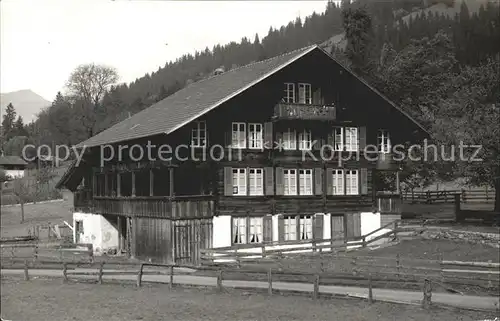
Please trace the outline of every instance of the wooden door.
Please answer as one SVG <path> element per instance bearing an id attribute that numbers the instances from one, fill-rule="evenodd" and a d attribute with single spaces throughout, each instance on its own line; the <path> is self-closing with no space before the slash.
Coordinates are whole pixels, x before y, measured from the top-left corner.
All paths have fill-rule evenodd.
<path id="1" fill-rule="evenodd" d="M 345 234 L 344 220 L 344 216 L 333 216 L 332 214 L 331 221 L 331 236 L 332 240 L 339 239 L 338 241 L 334 241 L 334 243 L 340 243 L 344 242 Z"/>
<path id="2" fill-rule="evenodd" d="M 360 213 L 349 213 L 344 215 L 345 224 L 346 238 L 349 242 L 350 241 L 361 236 L 361 218 Z"/>

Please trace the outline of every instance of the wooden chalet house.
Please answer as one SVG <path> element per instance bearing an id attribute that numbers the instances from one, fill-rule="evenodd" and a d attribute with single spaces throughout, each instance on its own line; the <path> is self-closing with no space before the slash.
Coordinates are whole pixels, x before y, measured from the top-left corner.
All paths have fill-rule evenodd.
<path id="1" fill-rule="evenodd" d="M 191 84 L 161 101 L 83 142 L 76 147 L 86 148 L 82 161 L 72 166 L 58 184 L 75 192 L 74 203 L 75 239 L 79 242 L 92 242 L 101 250 L 114 247 L 136 258 L 164 262 L 198 262 L 200 248 L 225 247 L 243 247 L 253 243 L 277 242 L 284 245 L 297 240 L 320 239 L 343 236 L 347 239 L 365 234 L 398 217 L 398 195 L 378 196 L 374 187 L 374 172 L 381 170 L 398 170 L 390 156 L 393 144 L 419 140 L 427 135 L 420 125 L 316 45 L 231 70 Z M 374 156 L 384 155 L 385 159 L 366 159 L 364 150 L 367 145 L 379 147 Z M 145 155 L 149 144 L 152 157 Z"/>

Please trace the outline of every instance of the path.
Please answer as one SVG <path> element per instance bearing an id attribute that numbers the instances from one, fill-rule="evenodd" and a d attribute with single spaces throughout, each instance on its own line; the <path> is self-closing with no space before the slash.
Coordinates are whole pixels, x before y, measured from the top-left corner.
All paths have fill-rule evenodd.
<path id="1" fill-rule="evenodd" d="M 489 310 L 499 310 L 500 303 L 498 297 L 474 296 L 443 293 L 432 293 L 432 302 L 439 304 L 462 308 Z M 380 289 L 373 289 L 373 299 L 380 301 L 411 304 L 420 304 L 423 294 L 420 292 L 400 290 Z M 366 298 L 368 297 L 368 288 L 355 287 L 324 285 L 319 285 L 319 294 L 349 295 L 347 296 Z M 175 284 L 179 284 L 201 286 L 217 286 L 217 277 L 186 275 L 174 275 L 173 279 Z M 313 284 L 290 282 L 272 282 L 273 290 L 304 292 L 309 293 L 313 292 Z M 268 289 L 268 283 L 260 281 L 250 281 L 222 280 L 223 287 Z M 55 270 L 33 269 L 29 271 L 30 277 L 38 276 L 51 277 L 62 277 L 62 270 Z M 170 275 L 143 275 L 142 279 L 144 282 L 169 283 Z M 104 270 L 103 279 L 112 280 L 116 280 L 137 281 L 137 276 L 132 274 L 126 275 L 106 275 L 106 272 L 111 270 Z M 1 270 L 1 275 L 24 275 L 24 270 L 5 269 Z M 97 279 L 96 275 L 69 275 L 68 278 L 74 278 Z M 95 272 L 95 269 L 77 269 L 81 271 Z"/>

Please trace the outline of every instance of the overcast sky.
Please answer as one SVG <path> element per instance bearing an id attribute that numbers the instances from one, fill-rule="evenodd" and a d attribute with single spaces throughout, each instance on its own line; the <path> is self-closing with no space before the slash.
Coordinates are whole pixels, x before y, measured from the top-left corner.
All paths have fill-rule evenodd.
<path id="1" fill-rule="evenodd" d="M 148 72 L 156 71 L 159 66 L 184 54 L 232 41 L 238 41 L 245 35 L 253 41 L 256 32 L 261 38 L 266 35 L 270 26 L 278 27 L 289 22 L 299 15 L 303 18 L 315 11 L 319 13 L 326 9 L 326 1 L 207 1 L 87 0 L 63 0 L 59 1 L 41 0 L 1 0 L 0 5 L 0 37 L 1 93 L 24 89 L 31 89 L 51 102 L 57 92 L 64 89 L 64 85 L 71 71 L 79 64 L 92 62 L 114 66 L 118 69 L 121 82 L 130 82 Z"/>

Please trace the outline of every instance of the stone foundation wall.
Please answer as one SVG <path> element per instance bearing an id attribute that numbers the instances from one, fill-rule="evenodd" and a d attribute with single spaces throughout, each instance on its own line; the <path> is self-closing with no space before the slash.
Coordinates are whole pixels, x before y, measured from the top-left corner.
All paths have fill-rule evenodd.
<path id="1" fill-rule="evenodd" d="M 496 248 L 500 248 L 500 234 L 492 233 L 485 233 L 479 232 L 465 231 L 446 229 L 427 229 L 422 233 L 422 237 L 429 239 L 444 239 L 457 240 L 469 242 L 475 244 L 482 244 Z"/>

